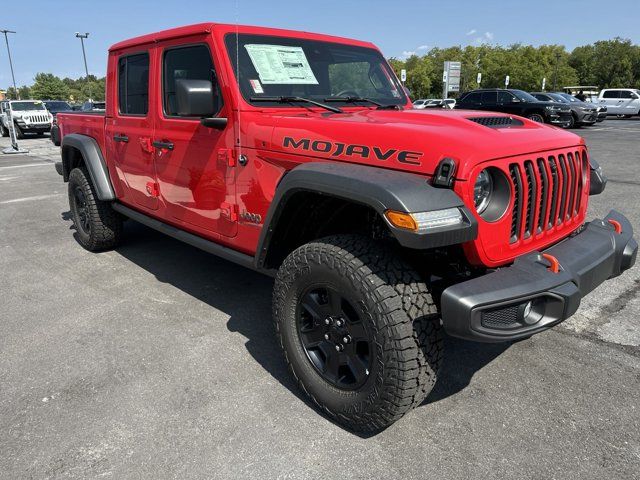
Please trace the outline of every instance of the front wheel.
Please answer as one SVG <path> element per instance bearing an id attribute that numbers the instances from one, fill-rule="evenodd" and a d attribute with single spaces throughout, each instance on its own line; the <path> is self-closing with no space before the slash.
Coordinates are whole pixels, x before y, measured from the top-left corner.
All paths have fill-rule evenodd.
<path id="1" fill-rule="evenodd" d="M 9 137 L 9 131 L 1 122 L 0 124 L 0 133 L 2 137 Z"/>
<path id="2" fill-rule="evenodd" d="M 71 214 L 76 231 L 75 238 L 84 248 L 90 251 L 100 251 L 115 247 L 120 241 L 122 234 L 122 217 L 113 209 L 109 203 L 98 199 L 86 168 L 74 168 L 69 175 L 68 192 Z"/>
<path id="3" fill-rule="evenodd" d="M 534 113 L 527 116 L 528 119 L 538 123 L 545 123 L 544 118 L 541 114 Z"/>
<path id="4" fill-rule="evenodd" d="M 342 425 L 355 431 L 374 433 L 387 427 L 424 400 L 433 387 L 443 357 L 443 340 L 440 316 L 427 286 L 415 271 L 387 248 L 364 237 L 344 235 L 324 238 L 302 246 L 289 255 L 279 270 L 274 288 L 273 312 L 276 330 L 289 367 L 305 393 L 325 412 Z"/>
<path id="5" fill-rule="evenodd" d="M 15 123 L 15 127 L 16 135 L 17 139 L 24 139 L 25 137 L 25 135 L 21 127 L 16 124 Z"/>

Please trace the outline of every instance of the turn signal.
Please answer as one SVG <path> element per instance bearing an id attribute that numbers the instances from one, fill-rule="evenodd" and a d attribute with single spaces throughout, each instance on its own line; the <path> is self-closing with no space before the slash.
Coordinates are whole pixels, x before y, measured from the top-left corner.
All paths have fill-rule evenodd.
<path id="1" fill-rule="evenodd" d="M 416 231 L 418 230 L 416 222 L 410 214 L 391 210 L 386 210 L 385 215 L 391 224 L 398 228 L 409 230 Z"/>

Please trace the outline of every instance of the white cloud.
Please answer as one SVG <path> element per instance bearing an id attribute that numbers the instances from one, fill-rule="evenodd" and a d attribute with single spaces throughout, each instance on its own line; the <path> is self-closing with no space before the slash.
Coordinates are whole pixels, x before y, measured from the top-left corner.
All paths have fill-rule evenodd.
<path id="1" fill-rule="evenodd" d="M 480 45 L 492 42 L 494 39 L 494 33 L 492 32 L 485 32 L 483 35 L 475 37 L 473 40 L 473 43 Z"/>
<path id="2" fill-rule="evenodd" d="M 475 35 L 473 34 L 477 33 L 477 31 L 476 29 L 472 29 L 470 30 L 465 34 L 468 36 Z"/>
<path id="3" fill-rule="evenodd" d="M 484 36 L 487 40 L 492 41 L 494 39 L 494 35 L 493 32 L 485 32 Z"/>
<path id="4" fill-rule="evenodd" d="M 421 45 L 416 48 L 419 50 L 429 50 L 430 48 L 430 46 L 428 45 Z"/>
<path id="5" fill-rule="evenodd" d="M 416 52 L 414 51 L 403 51 L 401 55 L 401 57 L 406 59 L 407 58 L 412 56 L 416 54 Z"/>

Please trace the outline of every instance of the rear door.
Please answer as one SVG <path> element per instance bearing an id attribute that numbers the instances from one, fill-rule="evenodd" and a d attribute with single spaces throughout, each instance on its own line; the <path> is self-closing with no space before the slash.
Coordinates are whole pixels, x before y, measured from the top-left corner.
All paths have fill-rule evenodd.
<path id="1" fill-rule="evenodd" d="M 622 102 L 620 98 L 620 91 L 616 90 L 605 90 L 602 92 L 602 96 L 599 102 L 607 107 L 607 114 L 620 114 L 621 112 L 620 106 Z"/>
<path id="2" fill-rule="evenodd" d="M 638 112 L 638 107 L 639 97 L 635 93 L 630 90 L 622 90 L 618 93 L 620 93 L 620 103 L 619 101 L 620 114 L 629 115 L 636 115 Z"/>
<path id="3" fill-rule="evenodd" d="M 159 72 L 162 83 L 159 87 L 160 97 L 157 101 L 160 105 L 156 114 L 154 144 L 161 146 L 156 148 L 155 161 L 161 198 L 165 205 L 167 218 L 182 223 L 185 227 L 204 235 L 214 233 L 229 237 L 235 236 L 237 231 L 237 210 L 235 204 L 235 173 L 233 152 L 234 138 L 232 121 L 223 131 L 201 125 L 200 118 L 178 116 L 176 89 L 176 79 L 208 80 L 213 83 L 217 112 L 215 116 L 229 118 L 230 106 L 224 103 L 217 79 L 217 73 L 222 69 L 216 68 L 206 35 L 184 39 L 169 40 L 158 45 Z"/>
<path id="4" fill-rule="evenodd" d="M 119 52 L 114 59 L 110 59 L 110 67 L 117 69 L 117 86 L 109 93 L 116 98 L 114 111 L 107 116 L 105 130 L 107 149 L 117 171 L 124 202 L 143 209 L 154 210 L 158 209 L 158 199 L 151 141 L 153 133 L 153 123 L 149 101 L 149 95 L 154 83 L 149 74 L 152 63 L 152 47 L 137 47 L 131 51 Z"/>
<path id="5" fill-rule="evenodd" d="M 481 102 L 480 108 L 481 110 L 490 111 L 498 111 L 497 98 L 497 91 L 483 91 L 481 94 L 480 104 Z"/>

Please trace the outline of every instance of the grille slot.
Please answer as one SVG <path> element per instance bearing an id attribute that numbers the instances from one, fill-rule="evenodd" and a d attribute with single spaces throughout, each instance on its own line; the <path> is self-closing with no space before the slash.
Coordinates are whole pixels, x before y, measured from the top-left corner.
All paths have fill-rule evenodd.
<path id="1" fill-rule="evenodd" d="M 509 168 L 514 191 L 513 215 L 511 229 L 511 243 L 516 242 L 520 237 L 520 229 L 522 214 L 522 182 L 518 164 L 511 164 Z"/>
<path id="2" fill-rule="evenodd" d="M 509 175 L 512 186 L 513 196 L 510 238 L 510 243 L 514 243 L 571 221 L 580 213 L 584 184 L 583 179 L 588 165 L 585 154 L 579 151 L 562 153 L 556 156 L 541 157 L 534 160 L 528 159 L 509 164 Z"/>

